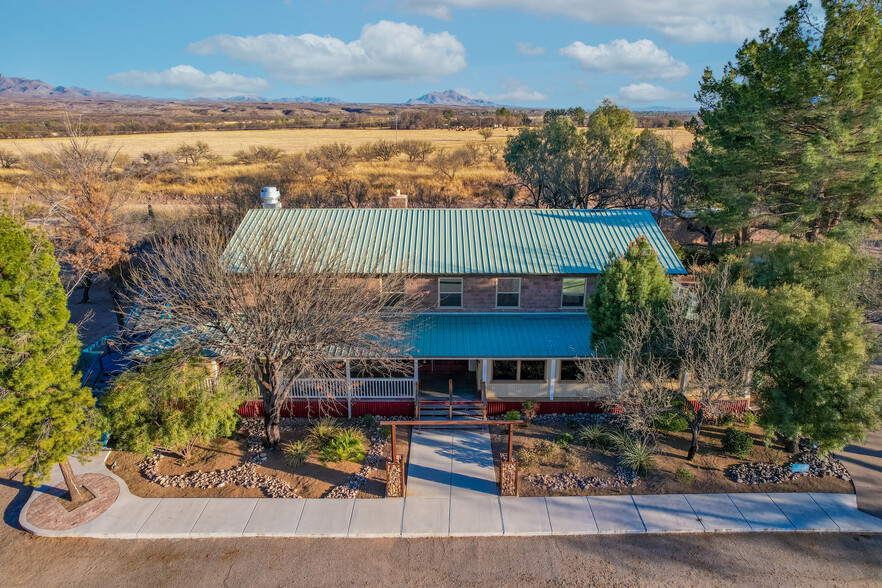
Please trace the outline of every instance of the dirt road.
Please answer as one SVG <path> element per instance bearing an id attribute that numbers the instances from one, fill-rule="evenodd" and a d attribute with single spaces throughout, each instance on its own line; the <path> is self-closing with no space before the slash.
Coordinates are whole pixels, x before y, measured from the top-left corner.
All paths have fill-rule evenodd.
<path id="1" fill-rule="evenodd" d="M 838 534 L 678 535 L 587 536 L 579 537 L 392 540 L 283 539 L 167 540 L 105 540 L 37 538 L 13 527 L 27 490 L 6 474 L 0 474 L 0 506 L 4 511 L 4 523 L 0 529 L 0 586 L 25 586 L 240 586 L 443 586 L 454 585 L 525 586 L 540 585 L 567 586 L 590 585 L 617 586 L 825 586 L 829 585 L 878 586 L 882 583 L 882 536 Z"/>

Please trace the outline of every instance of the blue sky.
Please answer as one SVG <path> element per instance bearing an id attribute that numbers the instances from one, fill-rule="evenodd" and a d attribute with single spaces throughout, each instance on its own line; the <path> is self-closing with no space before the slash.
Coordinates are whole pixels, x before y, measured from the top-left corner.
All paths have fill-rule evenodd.
<path id="1" fill-rule="evenodd" d="M 590 110 L 606 96 L 634 108 L 656 105 L 693 107 L 697 83 L 706 65 L 719 72 L 745 38 L 775 24 L 789 2 L 776 0 L 703 0 L 699 3 L 676 0 L 378 0 L 359 2 L 347 0 L 153 1 L 32 0 L 6 3 L 4 20 L 18 25 L 5 28 L 0 40 L 0 74 L 41 79 L 52 84 L 170 98 L 251 94 L 270 97 L 331 96 L 350 102 L 400 102 L 433 90 L 456 89 L 471 96 L 506 104 L 542 107 L 582 106 Z"/>

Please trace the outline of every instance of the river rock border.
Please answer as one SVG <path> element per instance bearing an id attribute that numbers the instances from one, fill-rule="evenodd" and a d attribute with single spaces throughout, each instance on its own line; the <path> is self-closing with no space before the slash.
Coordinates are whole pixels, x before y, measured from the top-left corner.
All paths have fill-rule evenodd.
<path id="1" fill-rule="evenodd" d="M 634 471 L 621 467 L 617 467 L 612 478 L 600 478 L 588 476 L 583 476 L 570 472 L 555 474 L 527 474 L 526 479 L 533 484 L 554 491 L 560 491 L 574 489 L 584 490 L 590 488 L 635 488 L 641 483 L 641 477 Z"/>
<path id="2" fill-rule="evenodd" d="M 802 440 L 800 444 L 801 452 L 792 457 L 786 464 L 780 465 L 769 463 L 757 463 L 749 462 L 730 466 L 726 472 L 729 478 L 737 483 L 753 485 L 767 483 L 779 484 L 805 477 L 835 477 L 849 482 L 852 478 L 841 462 L 830 453 L 822 458 L 819 454 L 819 449 Z M 807 472 L 792 472 L 792 464 L 805 464 L 809 466 Z"/>
<path id="3" fill-rule="evenodd" d="M 300 498 L 292 487 L 282 479 L 258 473 L 256 467 L 267 459 L 262 442 L 262 425 L 259 419 L 243 419 L 243 427 L 248 435 L 246 442 L 248 454 L 248 462 L 229 469 L 206 472 L 196 472 L 184 475 L 164 475 L 158 473 L 157 468 L 161 454 L 155 454 L 139 463 L 139 470 L 147 479 L 163 487 L 194 488 L 202 489 L 221 488 L 230 483 L 248 488 L 260 488 L 269 498 Z"/>

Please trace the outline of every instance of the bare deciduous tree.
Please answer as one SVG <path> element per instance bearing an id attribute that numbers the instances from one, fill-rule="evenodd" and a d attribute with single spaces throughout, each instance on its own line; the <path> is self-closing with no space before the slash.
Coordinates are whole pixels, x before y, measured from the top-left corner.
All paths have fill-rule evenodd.
<path id="1" fill-rule="evenodd" d="M 698 448 L 700 431 L 706 415 L 719 416 L 725 409 L 728 400 L 741 397 L 750 385 L 753 370 L 765 360 L 771 344 L 764 335 L 765 327 L 760 314 L 745 298 L 733 293 L 729 269 L 725 266 L 715 273 L 701 277 L 693 295 L 675 297 L 670 306 L 667 329 L 673 352 L 687 372 L 697 406 L 695 410 L 680 411 L 689 424 L 692 434 L 692 440 L 686 460 L 692 460 Z"/>
<path id="2" fill-rule="evenodd" d="M 156 251 L 135 274 L 136 291 L 143 290 L 163 313 L 156 325 L 173 335 L 175 348 L 186 353 L 209 351 L 227 364 L 242 365 L 254 379 L 264 402 L 267 445 L 276 445 L 280 439 L 280 412 L 299 378 L 343 377 L 343 359 L 369 360 L 376 369 L 389 369 L 408 354 L 402 330 L 407 303 L 392 310 L 384 306 L 378 279 L 382 277 L 372 262 L 357 263 L 344 257 L 318 235 L 297 234 L 298 247 L 286 239 L 275 239 L 269 234 L 253 234 L 229 249 L 221 232 L 203 228 L 183 237 L 157 244 Z M 354 265 L 358 267 L 358 275 L 350 273 Z"/>
<path id="3" fill-rule="evenodd" d="M 82 303 L 87 302 L 92 276 L 110 269 L 118 263 L 127 259 L 130 240 L 120 210 L 130 199 L 140 183 L 131 166 L 122 166 L 118 152 L 105 147 L 93 146 L 76 125 L 68 124 L 67 129 L 68 140 L 60 146 L 48 143 L 46 152 L 27 156 L 27 164 L 31 172 L 25 184 L 29 191 L 43 200 L 49 206 L 43 221 L 49 233 L 55 238 L 60 259 L 71 267 L 76 275 L 67 292 L 69 297 L 76 285 L 84 284 Z"/>
<path id="4" fill-rule="evenodd" d="M 622 333 L 623 349 L 611 366 L 592 372 L 590 361 L 584 368 L 586 380 L 607 386 L 611 391 L 609 407 L 620 409 L 626 427 L 635 432 L 649 434 L 656 419 L 664 412 L 677 412 L 688 422 L 692 437 L 686 460 L 692 460 L 698 450 L 701 430 L 707 416 L 718 416 L 725 412 L 732 400 L 740 397 L 750 387 L 753 370 L 764 361 L 770 346 L 761 316 L 746 300 L 733 292 L 728 268 L 724 267 L 718 271 L 701 277 L 694 291 L 677 296 L 669 303 L 663 317 L 655 319 L 639 312 L 627 321 Z M 670 381 L 667 363 L 675 359 L 688 375 L 689 387 L 688 400 Z"/>
<path id="5" fill-rule="evenodd" d="M 199 165 L 201 162 L 215 158 L 216 156 L 210 146 L 205 141 L 197 141 L 193 144 L 182 144 L 174 150 L 173 154 L 177 159 L 181 163 L 193 165 Z"/>
<path id="6" fill-rule="evenodd" d="M 400 151 L 405 154 L 410 162 L 425 162 L 429 155 L 434 152 L 435 148 L 431 141 L 423 140 L 414 140 L 410 139 L 399 142 Z"/>
<path id="7" fill-rule="evenodd" d="M 654 424 L 661 414 L 670 410 L 672 395 L 676 392 L 670 386 L 667 364 L 652 350 L 658 324 L 652 313 L 642 310 L 628 316 L 621 333 L 622 347 L 616 359 L 594 359 L 583 361 L 581 367 L 586 382 L 594 385 L 596 391 L 606 392 L 606 397 L 603 404 L 609 412 L 618 413 L 620 422 L 625 429 L 642 437 L 654 438 L 655 432 Z"/>

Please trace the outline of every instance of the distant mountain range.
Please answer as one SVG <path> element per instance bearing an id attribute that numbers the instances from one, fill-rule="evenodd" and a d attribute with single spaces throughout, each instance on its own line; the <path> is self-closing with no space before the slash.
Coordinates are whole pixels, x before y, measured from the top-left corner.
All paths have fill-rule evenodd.
<path id="1" fill-rule="evenodd" d="M 5 97 L 23 99 L 32 98 L 36 99 L 57 98 L 79 99 L 86 98 L 139 98 L 135 96 L 128 96 L 110 92 L 105 92 L 76 87 L 52 86 L 40 80 L 34 80 L 23 78 L 11 78 L 0 75 L 0 98 Z"/>
<path id="2" fill-rule="evenodd" d="M 430 105 L 453 106 L 490 107 L 496 108 L 500 105 L 484 100 L 471 98 L 453 90 L 449 90 L 441 92 L 431 92 L 420 97 L 407 100 L 404 104 L 409 105 Z"/>
<path id="3" fill-rule="evenodd" d="M 40 80 L 14 77 L 7 77 L 0 74 L 0 98 L 25 99 L 84 99 L 88 98 L 109 99 L 145 99 L 145 97 L 100 91 L 77 87 L 52 86 Z M 194 100 L 243 101 L 270 102 L 299 103 L 338 103 L 342 101 L 332 97 L 319 97 L 301 96 L 292 98 L 284 97 L 274 99 L 251 95 L 242 95 L 228 98 L 194 98 Z"/>
<path id="4" fill-rule="evenodd" d="M 195 98 L 194 100 L 238 101 L 259 102 L 273 102 L 296 103 L 342 103 L 338 98 L 323 96 L 301 96 L 292 98 L 288 97 L 274 98 L 269 98 L 252 95 L 242 95 L 238 96 L 223 98 Z"/>

